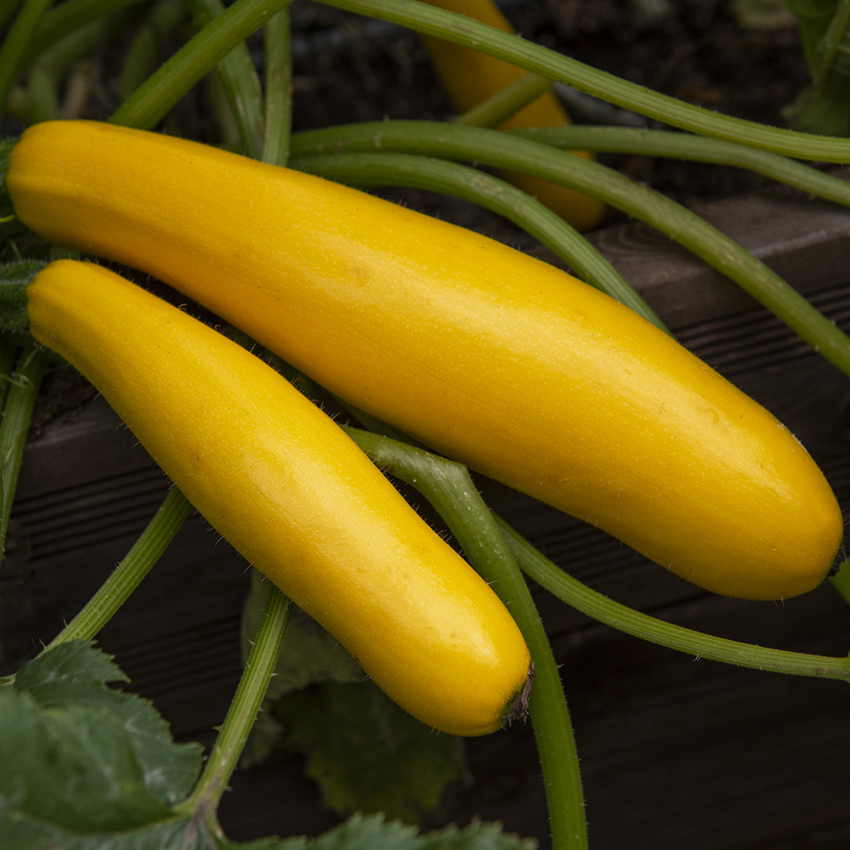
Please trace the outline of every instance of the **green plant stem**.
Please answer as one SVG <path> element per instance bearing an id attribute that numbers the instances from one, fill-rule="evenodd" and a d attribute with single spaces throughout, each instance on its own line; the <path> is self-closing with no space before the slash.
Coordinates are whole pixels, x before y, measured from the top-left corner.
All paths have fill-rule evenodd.
<path id="1" fill-rule="evenodd" d="M 787 130 L 712 112 L 624 80 L 511 34 L 502 32 L 472 19 L 423 3 L 413 3 L 408 0 L 321 0 L 326 4 L 352 12 L 393 23 L 475 49 L 545 77 L 572 86 L 578 90 L 676 127 L 797 158 L 839 163 L 850 163 L 850 141 Z"/>
<path id="2" fill-rule="evenodd" d="M 4 26 L 6 23 L 12 16 L 20 3 L 20 0 L 0 0 L 0 27 Z"/>
<path id="3" fill-rule="evenodd" d="M 222 58 L 218 65 L 222 83 L 239 130 L 245 154 L 253 158 L 258 158 L 263 134 L 262 123 L 262 90 L 247 46 L 244 42 L 240 42 Z M 225 12 L 225 8 L 221 0 L 184 0 L 198 27 L 205 27 Z"/>
<path id="4" fill-rule="evenodd" d="M 799 189 L 805 192 L 850 207 L 850 182 L 786 157 L 720 140 L 672 131 L 600 126 L 572 126 L 556 128 L 509 130 L 504 132 L 566 150 L 584 150 L 680 159 L 735 167 L 752 171 L 770 179 Z"/>
<path id="5" fill-rule="evenodd" d="M 829 578 L 829 582 L 850 606 L 850 561 L 845 559 L 841 564 L 837 573 Z"/>
<path id="6" fill-rule="evenodd" d="M 471 160 L 482 164 L 524 172 L 598 198 L 665 233 L 737 284 L 771 311 L 845 374 L 850 374 L 850 339 L 779 276 L 739 245 L 695 214 L 663 195 L 633 182 L 623 175 L 598 163 L 501 131 L 420 121 L 385 121 L 344 126 L 293 134 L 292 156 L 372 150 L 412 153 L 455 160 Z"/>
<path id="7" fill-rule="evenodd" d="M 176 0 L 158 0 L 137 30 L 125 54 L 118 82 L 118 94 L 122 100 L 131 95 L 157 67 L 160 62 L 160 51 L 164 42 L 185 16 L 185 8 Z"/>
<path id="8" fill-rule="evenodd" d="M 15 356 L 19 347 L 18 342 L 11 337 L 4 334 L 0 336 L 0 409 L 2 409 L 8 396 L 9 389 L 11 384 L 13 366 L 15 361 Z"/>
<path id="9" fill-rule="evenodd" d="M 143 2 L 143 0 L 65 0 L 45 14 L 37 28 L 24 55 L 22 64 L 27 65 L 37 56 L 74 31 L 92 22 L 106 17 L 129 6 Z"/>
<path id="10" fill-rule="evenodd" d="M 497 126 L 552 89 L 552 81 L 534 74 L 528 74 L 472 109 L 455 118 L 454 123 L 467 126 L 490 127 Z"/>
<path id="11" fill-rule="evenodd" d="M 638 638 L 695 656 L 758 670 L 802 676 L 850 681 L 850 657 L 832 657 L 777 650 L 717 637 L 667 623 L 618 603 L 592 590 L 563 571 L 534 548 L 503 520 L 497 517 L 497 523 L 524 573 L 562 601 L 593 619 Z"/>
<path id="12" fill-rule="evenodd" d="M 2 505 L 0 509 L 0 557 L 4 554 L 9 521 L 27 436 L 37 396 L 49 362 L 47 354 L 30 342 L 19 357 L 15 370 L 12 374 L 0 425 L 0 485 L 2 489 Z"/>
<path id="13" fill-rule="evenodd" d="M 21 60 L 32 38 L 36 28 L 51 4 L 51 0 L 25 0 L 10 29 L 0 47 L 0 109 L 4 108 L 12 84 L 17 74 Z"/>
<path id="14" fill-rule="evenodd" d="M 219 16 L 209 23 L 141 85 L 109 119 L 113 123 L 144 129 L 149 129 L 157 124 L 194 84 L 210 71 L 237 45 L 263 25 L 267 19 L 288 5 L 293 0 L 237 0 Z"/>
<path id="15" fill-rule="evenodd" d="M 298 158 L 291 160 L 291 167 L 340 182 L 363 186 L 392 185 L 421 188 L 469 200 L 511 220 L 549 248 L 569 265 L 579 277 L 623 303 L 663 330 L 669 332 L 655 312 L 600 253 L 594 246 L 559 216 L 527 194 L 502 180 L 470 167 L 443 160 L 409 154 L 375 153 L 367 152 Z"/>
<path id="16" fill-rule="evenodd" d="M 531 717 L 545 782 L 554 850 L 577 850 L 588 847 L 581 777 L 572 726 L 557 666 L 546 634 L 530 593 L 513 557 L 464 466 L 394 440 L 357 429 L 344 428 L 373 462 L 418 489 L 439 512 L 460 544 L 470 562 L 506 604 L 525 637 L 535 665 L 535 678 L 530 701 Z"/>
<path id="17" fill-rule="evenodd" d="M 192 506 L 177 488 L 172 488 L 157 512 L 128 553 L 94 595 L 73 619 L 45 649 L 49 649 L 61 643 L 77 639 L 92 640 L 114 615 L 139 585 L 163 553 L 192 510 Z"/>
<path id="18" fill-rule="evenodd" d="M 289 10 L 285 8 L 270 18 L 264 29 L 265 63 L 265 128 L 261 157 L 264 162 L 285 167 L 288 163 L 291 129 L 292 91 L 291 41 Z"/>
<path id="19" fill-rule="evenodd" d="M 71 33 L 39 56 L 30 69 L 27 85 L 27 124 L 60 118 L 59 96 L 58 91 L 61 76 L 73 63 L 89 55 L 101 39 L 104 29 L 104 21 L 96 21 Z"/>
<path id="20" fill-rule="evenodd" d="M 268 583 L 269 595 L 257 636 L 239 684 L 199 782 L 188 799 L 177 807 L 176 814 L 195 813 L 214 822 L 218 803 L 237 764 L 252 726 L 258 713 L 276 665 L 291 611 L 291 601 L 274 586 Z"/>
<path id="21" fill-rule="evenodd" d="M 812 75 L 815 87 L 823 85 L 832 73 L 839 70 L 836 66 L 841 64 L 837 60 L 841 53 L 850 17 L 850 2 L 846 0 L 838 0 L 834 13 L 827 28 L 820 46 L 820 60 L 815 71 Z"/>

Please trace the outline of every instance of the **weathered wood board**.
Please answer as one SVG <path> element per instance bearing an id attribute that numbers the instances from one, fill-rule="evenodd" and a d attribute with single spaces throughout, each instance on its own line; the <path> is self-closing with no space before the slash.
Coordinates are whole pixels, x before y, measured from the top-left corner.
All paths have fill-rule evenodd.
<path id="1" fill-rule="evenodd" d="M 850 738 L 844 731 L 850 715 L 850 691 L 845 683 L 781 677 L 700 661 L 619 634 L 576 613 L 537 589 L 536 596 L 561 666 L 584 772 L 593 850 L 845 848 L 850 845 Z M 62 627 L 122 557 L 166 495 L 169 483 L 103 401 L 95 396 L 44 424 L 27 446 L 5 563 L 0 574 L 0 673 L 12 670 Z M 636 223 L 600 232 L 593 239 L 654 306 L 683 342 L 785 421 L 819 461 L 843 505 L 850 505 L 850 382 L 732 284 L 652 230 Z M 223 717 L 240 672 L 239 618 L 249 579 L 248 565 L 195 516 L 100 639 L 131 677 L 133 689 L 154 700 L 178 736 L 209 742 Z M 507 489 L 480 480 L 487 501 L 558 564 L 605 595 L 666 619 L 723 636 L 807 652 L 844 656 L 850 648 L 850 610 L 829 585 L 784 605 L 744 602 L 709 596 L 649 563 L 610 538 Z M 711 203 L 700 212 L 766 261 L 842 326 L 850 330 L 850 212 L 775 189 L 755 197 Z M 473 784 L 454 793 L 432 825 L 481 817 L 548 844 L 545 796 L 530 728 L 517 727 L 467 744 Z M 231 838 L 318 832 L 338 821 L 321 807 L 318 792 L 294 756 L 237 774 L 221 808 L 222 820 Z"/>

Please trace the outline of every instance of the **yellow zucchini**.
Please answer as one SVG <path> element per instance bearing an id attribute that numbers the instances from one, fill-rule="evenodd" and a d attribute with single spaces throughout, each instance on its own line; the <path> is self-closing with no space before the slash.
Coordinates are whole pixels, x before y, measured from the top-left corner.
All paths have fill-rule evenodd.
<path id="1" fill-rule="evenodd" d="M 434 65 L 455 108 L 460 112 L 467 112 L 522 78 L 527 72 L 515 66 L 475 50 L 431 36 L 422 35 L 421 39 L 430 53 Z M 511 171 L 503 173 L 504 178 L 540 201 L 582 232 L 589 230 L 598 224 L 604 212 L 604 204 L 599 200 L 529 175 Z M 569 118 L 555 95 L 550 92 L 539 97 L 500 125 L 500 129 L 539 127 L 557 127 L 569 123 Z M 491 0 L 425 0 L 432 5 L 467 16 L 505 32 L 514 33 L 511 24 Z M 592 159 L 588 152 L 572 152 L 577 155 Z"/>
<path id="2" fill-rule="evenodd" d="M 449 456 L 491 477 L 600 527 L 688 581 L 720 594 L 757 599 L 789 598 L 818 586 L 833 563 L 843 535 L 842 515 L 831 489 L 805 449 L 778 420 L 662 332 L 618 303 L 560 270 L 479 235 L 316 177 L 267 165 L 185 140 L 90 122 L 41 123 L 26 131 L 10 154 L 6 187 L 23 223 L 53 242 L 136 266 L 164 280 L 233 323 L 335 393 Z"/>
<path id="3" fill-rule="evenodd" d="M 526 686 L 531 660 L 517 625 L 487 583 L 423 521 L 347 435 L 267 364 L 195 319 L 98 265 L 67 260 L 49 264 L 26 289 L 31 335 L 69 361 L 91 380 L 162 468 L 217 531 L 350 651 L 367 673 L 397 703 L 428 725 L 458 735 L 480 735 L 499 729 Z"/>

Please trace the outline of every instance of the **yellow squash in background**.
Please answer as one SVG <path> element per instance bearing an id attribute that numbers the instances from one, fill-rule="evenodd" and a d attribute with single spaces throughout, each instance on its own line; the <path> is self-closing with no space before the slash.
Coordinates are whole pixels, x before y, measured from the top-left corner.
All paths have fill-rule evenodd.
<path id="1" fill-rule="evenodd" d="M 421 39 L 429 51 L 434 65 L 457 112 L 467 112 L 522 78 L 527 72 L 515 66 L 482 53 L 432 36 L 421 35 Z M 503 177 L 544 204 L 582 232 L 589 230 L 598 224 L 604 212 L 604 205 L 599 200 L 535 177 L 514 172 L 503 172 Z M 541 96 L 500 125 L 500 129 L 539 127 L 557 127 L 569 123 L 569 119 L 555 95 L 550 92 Z M 512 25 L 491 0 L 425 0 L 432 5 L 465 15 L 504 32 L 513 33 Z M 590 153 L 574 152 L 578 155 L 591 158 Z"/>
<path id="2" fill-rule="evenodd" d="M 828 573 L 843 537 L 843 519 L 832 490 L 804 448 L 779 421 L 662 332 L 617 302 L 560 270 L 476 234 L 325 180 L 170 137 L 90 122 L 41 123 L 26 131 L 10 154 L 6 186 L 20 220 L 48 240 L 145 270 L 194 298 L 345 399 L 476 470 L 598 526 L 687 580 L 720 594 L 757 599 L 792 597 L 816 587 Z"/>
<path id="3" fill-rule="evenodd" d="M 523 694 L 529 676 L 530 656 L 517 626 L 492 589 L 416 513 L 347 435 L 269 366 L 214 330 L 98 265 L 65 260 L 52 263 L 26 289 L 30 331 L 37 340 L 63 356 L 91 380 L 157 462 L 219 533 L 343 644 L 384 691 L 411 714 L 439 730 L 460 735 L 481 735 L 499 729 Z"/>

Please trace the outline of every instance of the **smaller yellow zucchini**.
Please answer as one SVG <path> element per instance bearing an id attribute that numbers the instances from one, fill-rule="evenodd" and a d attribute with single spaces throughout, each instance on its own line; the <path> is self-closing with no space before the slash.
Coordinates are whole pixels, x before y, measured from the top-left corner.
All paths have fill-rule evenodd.
<path id="1" fill-rule="evenodd" d="M 522 78 L 527 72 L 513 65 L 475 50 L 424 34 L 421 38 L 430 53 L 433 63 L 454 106 L 460 112 L 467 112 Z M 588 231 L 598 224 L 604 212 L 604 204 L 596 199 L 532 176 L 511 171 L 501 174 L 505 179 L 537 199 L 579 230 Z M 500 129 L 562 126 L 569 123 L 569 118 L 555 95 L 548 91 L 500 125 Z M 431 5 L 467 16 L 504 32 L 513 33 L 512 25 L 491 0 L 425 0 Z M 587 152 L 572 152 L 580 156 L 592 158 Z"/>
<path id="2" fill-rule="evenodd" d="M 413 716 L 441 731 L 469 737 L 498 730 L 516 706 L 525 703 L 530 661 L 526 644 L 511 616 L 488 584 L 414 512 L 407 502 L 343 431 L 268 365 L 202 323 L 98 265 L 65 260 L 47 265 L 26 289 L 28 318 L 34 338 L 61 355 L 91 380 L 157 462 L 211 525 L 253 564 L 339 640 L 386 693 Z"/>

